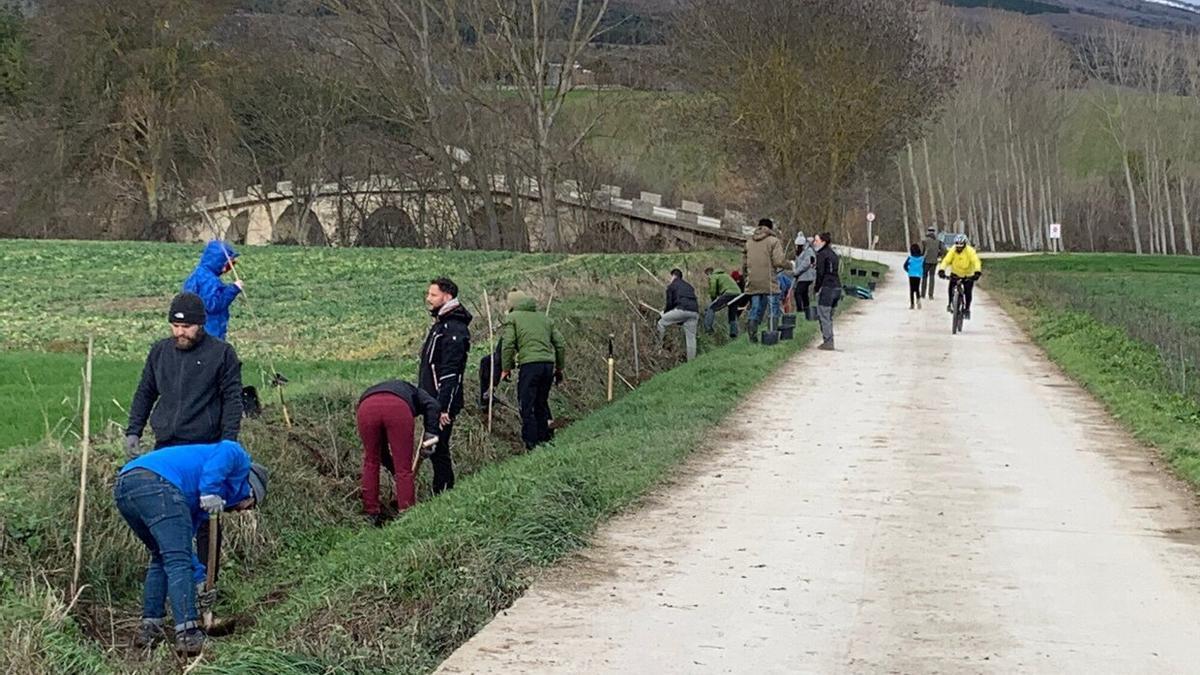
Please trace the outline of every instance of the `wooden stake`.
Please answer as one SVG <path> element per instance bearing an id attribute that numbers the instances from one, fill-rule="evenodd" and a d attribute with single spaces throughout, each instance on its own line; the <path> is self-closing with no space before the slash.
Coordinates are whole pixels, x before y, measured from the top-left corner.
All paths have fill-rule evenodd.
<path id="1" fill-rule="evenodd" d="M 638 330 L 637 321 L 631 322 L 633 341 L 633 351 L 635 370 L 635 379 L 640 380 L 640 361 L 638 343 Z"/>
<path id="2" fill-rule="evenodd" d="M 208 543 L 206 575 L 204 588 L 206 592 L 210 592 L 214 589 L 220 525 L 220 514 L 210 514 L 210 529 Z M 210 607 L 203 613 L 203 620 L 206 631 L 211 631 L 213 626 L 213 613 Z"/>
<path id="3" fill-rule="evenodd" d="M 614 381 L 615 369 L 614 346 L 614 336 L 610 334 L 609 338 L 607 363 L 608 369 L 607 392 L 607 399 L 610 403 L 614 397 Z"/>
<path id="4" fill-rule="evenodd" d="M 669 284 L 658 277 L 650 270 L 641 263 L 637 262 L 636 264 L 644 271 L 649 275 L 657 282 L 665 287 Z"/>
<path id="5" fill-rule="evenodd" d="M 661 317 L 664 313 L 664 312 L 644 302 L 640 302 L 641 305 L 647 309 L 656 312 Z"/>
<path id="6" fill-rule="evenodd" d="M 94 348 L 93 343 L 93 337 L 89 336 L 88 341 L 84 377 L 82 433 L 80 481 L 74 549 L 74 567 L 70 591 L 70 595 L 73 599 L 77 597 L 79 577 L 81 572 L 82 556 L 82 541 L 85 516 L 87 478 L 90 450 L 90 415 L 93 359 Z"/>
<path id="7" fill-rule="evenodd" d="M 488 293 L 484 289 L 484 299 L 488 325 L 489 337 L 489 353 L 493 358 L 488 360 L 490 364 L 488 376 L 489 381 L 488 396 L 488 415 L 487 428 L 489 435 L 492 431 L 494 414 L 493 413 L 494 387 L 495 385 L 494 376 L 496 364 L 493 362 L 495 353 L 495 343 L 492 314 L 490 308 L 490 301 Z"/>

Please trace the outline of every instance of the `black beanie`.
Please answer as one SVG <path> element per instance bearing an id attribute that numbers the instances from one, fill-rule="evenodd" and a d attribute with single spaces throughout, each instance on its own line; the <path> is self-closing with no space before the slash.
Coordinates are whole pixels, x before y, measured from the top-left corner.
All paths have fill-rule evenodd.
<path id="1" fill-rule="evenodd" d="M 184 292 L 174 297 L 169 308 L 168 319 L 169 323 L 175 323 L 197 325 L 204 325 L 206 321 L 206 312 L 204 304 L 200 297 L 194 293 Z"/>

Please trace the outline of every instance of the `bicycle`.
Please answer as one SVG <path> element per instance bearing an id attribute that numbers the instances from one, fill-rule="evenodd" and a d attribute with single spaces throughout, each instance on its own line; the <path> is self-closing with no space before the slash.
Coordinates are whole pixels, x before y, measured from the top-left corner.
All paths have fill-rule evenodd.
<path id="1" fill-rule="evenodd" d="M 952 275 L 951 294 L 952 326 L 952 335 L 962 332 L 966 310 L 966 304 L 964 286 L 964 278 Z"/>

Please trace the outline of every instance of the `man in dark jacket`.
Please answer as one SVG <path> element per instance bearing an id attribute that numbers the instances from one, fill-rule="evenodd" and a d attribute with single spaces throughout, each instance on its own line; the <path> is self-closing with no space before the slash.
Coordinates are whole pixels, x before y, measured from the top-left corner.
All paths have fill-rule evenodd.
<path id="1" fill-rule="evenodd" d="M 421 418 L 424 430 L 421 451 L 426 451 L 436 446 L 441 428 L 441 408 L 439 402 L 429 394 L 402 380 L 388 380 L 367 389 L 360 398 L 356 412 L 357 430 L 363 446 L 363 464 L 361 480 L 362 497 L 365 513 L 372 524 L 378 526 L 382 524 L 379 499 L 379 473 L 381 465 L 393 474 L 398 510 L 403 511 L 416 503 L 413 468 L 414 464 L 414 419 Z"/>
<path id="2" fill-rule="evenodd" d="M 553 382 L 562 381 L 565 362 L 565 342 L 551 319 L 538 309 L 534 299 L 521 291 L 515 290 L 508 295 L 509 312 L 502 328 L 502 377 L 506 380 L 514 369 L 519 368 L 518 393 L 522 423 L 522 438 L 528 450 L 554 438 L 548 423 L 552 417 L 549 405 L 549 398 Z"/>
<path id="3" fill-rule="evenodd" d="M 923 271 L 920 290 L 922 296 L 934 297 L 935 278 L 940 261 L 947 251 L 946 246 L 937 236 L 935 227 L 930 225 L 922 245 L 924 258 Z"/>
<path id="4" fill-rule="evenodd" d="M 674 325 L 683 325 L 685 336 L 687 361 L 693 360 L 696 355 L 696 335 L 699 318 L 699 309 L 694 287 L 683 279 L 683 271 L 674 268 L 671 272 L 672 280 L 666 290 L 666 302 L 664 312 L 658 323 L 658 334 L 660 349 L 663 342 L 667 328 Z"/>
<path id="5" fill-rule="evenodd" d="M 833 313 L 843 295 L 839 266 L 839 257 L 833 249 L 830 232 L 818 234 L 814 239 L 814 245 L 818 250 L 816 258 L 816 276 L 815 285 L 818 301 L 817 312 L 823 339 L 819 349 L 829 351 L 834 350 Z"/>
<path id="6" fill-rule="evenodd" d="M 433 467 L 432 489 L 435 494 L 454 487 L 455 480 L 450 445 L 453 422 L 463 406 L 464 375 L 470 348 L 469 325 L 473 318 L 457 298 L 459 289 L 452 280 L 443 277 L 432 280 L 427 292 L 426 303 L 433 318 L 433 323 L 423 344 L 419 358 L 419 388 L 437 399 L 440 409 L 439 421 L 440 425 L 439 440 L 430 460 Z"/>
<path id="7" fill-rule="evenodd" d="M 126 435 L 126 452 L 130 459 L 138 457 L 141 437 L 148 419 L 155 436 L 154 449 L 184 445 L 206 444 L 238 440 L 242 410 L 241 364 L 233 347 L 205 332 L 206 312 L 203 301 L 197 295 L 185 292 L 176 296 L 170 305 L 168 319 L 171 325 L 172 337 L 158 341 L 151 348 L 131 404 Z M 199 550 L 207 550 L 210 528 L 206 519 L 200 526 L 197 538 Z M 218 556 L 216 574 L 219 569 L 220 532 L 218 535 Z"/>
<path id="8" fill-rule="evenodd" d="M 126 435 L 126 450 L 131 457 L 137 455 L 141 437 L 148 420 L 155 434 L 155 449 L 174 445 L 214 443 L 223 440 L 237 440 L 242 416 L 241 381 L 241 365 L 235 351 L 230 345 L 205 333 L 206 312 L 202 300 L 193 293 L 181 293 L 173 299 L 168 313 L 173 337 L 158 341 L 151 348 L 131 404 Z"/>

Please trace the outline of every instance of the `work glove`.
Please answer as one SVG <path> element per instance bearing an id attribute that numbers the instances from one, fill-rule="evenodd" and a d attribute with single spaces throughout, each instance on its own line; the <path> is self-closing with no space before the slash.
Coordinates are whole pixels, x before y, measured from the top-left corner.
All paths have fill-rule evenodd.
<path id="1" fill-rule="evenodd" d="M 217 495 L 202 495 L 200 499 L 200 507 L 211 515 L 219 514 L 224 509 L 225 503 L 223 499 Z"/>
<path id="2" fill-rule="evenodd" d="M 385 520 L 381 514 L 367 514 L 366 518 L 369 525 L 377 528 L 381 527 L 385 524 Z"/>
<path id="3" fill-rule="evenodd" d="M 201 613 L 210 612 L 213 610 L 217 601 L 217 590 L 215 587 L 209 591 L 204 590 L 205 583 L 197 584 L 196 593 L 197 610 Z"/>
<path id="4" fill-rule="evenodd" d="M 555 369 L 554 379 L 556 384 L 561 385 L 565 382 L 565 377 L 562 369 Z"/>
<path id="5" fill-rule="evenodd" d="M 439 439 L 439 435 L 426 432 L 423 437 L 420 447 L 420 452 L 423 457 L 428 457 L 432 455 L 436 448 Z"/>
<path id="6" fill-rule="evenodd" d="M 974 281 L 978 281 L 981 277 L 983 272 L 979 271 L 974 274 L 972 278 Z"/>
<path id="7" fill-rule="evenodd" d="M 132 460 L 141 455 L 140 448 L 140 436 L 130 434 L 125 437 L 125 448 L 127 459 Z"/>
<path id="8" fill-rule="evenodd" d="M 944 270 L 939 270 L 938 273 L 938 277 L 942 279 L 946 279 L 947 278 L 946 274 Z"/>

